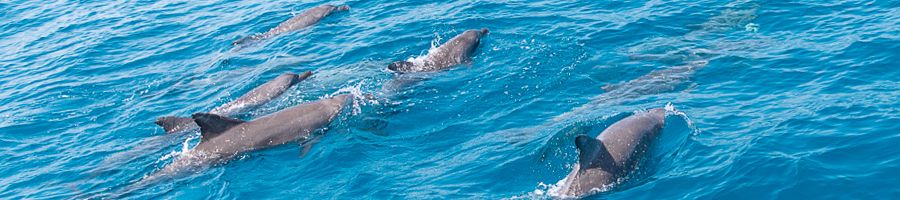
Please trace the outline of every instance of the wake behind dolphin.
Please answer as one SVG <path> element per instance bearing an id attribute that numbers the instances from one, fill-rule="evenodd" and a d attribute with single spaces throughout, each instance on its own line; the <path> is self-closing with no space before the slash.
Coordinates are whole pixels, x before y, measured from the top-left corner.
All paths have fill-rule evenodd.
<path id="1" fill-rule="evenodd" d="M 281 23 L 277 26 L 264 33 L 253 35 L 236 40 L 231 44 L 237 46 L 274 37 L 281 34 L 294 31 L 311 26 L 315 24 L 331 14 L 335 11 L 345 11 L 350 9 L 348 5 L 337 6 L 325 4 L 307 10 Z"/>

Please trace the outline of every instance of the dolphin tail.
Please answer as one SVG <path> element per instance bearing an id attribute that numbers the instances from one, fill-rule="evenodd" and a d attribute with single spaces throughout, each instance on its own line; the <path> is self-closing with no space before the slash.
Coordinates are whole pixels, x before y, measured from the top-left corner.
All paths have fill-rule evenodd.
<path id="1" fill-rule="evenodd" d="M 158 117 L 155 123 L 160 126 L 164 129 L 166 133 L 172 133 L 187 129 L 194 126 L 194 120 L 191 118 L 172 116 L 167 116 L 163 117 Z"/>
<path id="2" fill-rule="evenodd" d="M 347 5 L 343 5 L 339 6 L 334 10 L 339 11 L 346 11 L 350 9 L 351 8 Z"/>

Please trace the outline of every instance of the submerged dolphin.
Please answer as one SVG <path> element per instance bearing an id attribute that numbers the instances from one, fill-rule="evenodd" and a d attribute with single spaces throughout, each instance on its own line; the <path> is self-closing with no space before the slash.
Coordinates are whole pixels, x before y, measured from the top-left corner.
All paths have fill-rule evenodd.
<path id="1" fill-rule="evenodd" d="M 264 116 L 252 121 L 244 121 L 208 113 L 197 113 L 192 116 L 195 121 L 200 127 L 202 135 L 201 141 L 196 147 L 176 158 L 173 162 L 162 169 L 144 178 L 139 182 L 146 184 L 165 178 L 175 177 L 196 170 L 213 165 L 224 163 L 243 153 L 272 147 L 299 140 L 304 141 L 309 139 L 314 132 L 327 126 L 340 112 L 349 99 L 351 95 L 345 94 L 333 97 L 299 105 L 274 113 Z"/>
<path id="2" fill-rule="evenodd" d="M 237 114 L 262 105 L 276 98 L 285 92 L 287 89 L 312 75 L 312 72 L 308 71 L 299 75 L 291 73 L 285 73 L 253 89 L 237 99 L 227 103 L 212 110 L 209 113 L 228 117 L 232 117 Z M 197 126 L 192 118 L 169 116 L 157 118 L 155 123 L 163 128 L 167 133 L 171 133 L 195 129 Z"/>
<path id="3" fill-rule="evenodd" d="M 470 62 L 473 55 L 480 43 L 481 38 L 488 33 L 487 27 L 480 30 L 468 30 L 454 37 L 437 48 L 429 51 L 427 55 L 413 61 L 397 61 L 387 66 L 390 70 L 403 73 L 410 72 L 427 72 L 443 70 L 460 64 Z"/>
<path id="4" fill-rule="evenodd" d="M 565 179 L 558 192 L 561 196 L 572 197 L 579 197 L 601 191 L 605 191 L 618 182 L 624 177 L 633 171 L 647 151 L 648 147 L 659 134 L 664 124 L 666 113 L 664 109 L 658 108 L 627 117 L 613 124 L 598 135 L 596 139 L 585 135 L 578 135 L 575 141 L 578 152 L 578 162 Z"/>
<path id="5" fill-rule="evenodd" d="M 307 10 L 281 23 L 277 26 L 264 33 L 250 36 L 239 39 L 233 42 L 232 45 L 240 45 L 255 41 L 263 40 L 285 33 L 298 30 L 312 25 L 318 22 L 335 11 L 345 11 L 350 9 L 350 7 L 346 5 L 338 6 L 329 5 L 321 5 Z"/>
<path id="6" fill-rule="evenodd" d="M 618 104 L 631 99 L 645 95 L 662 93 L 675 90 L 681 84 L 691 79 L 694 73 L 708 65 L 708 61 L 704 60 L 690 62 L 685 65 L 671 67 L 666 69 L 656 70 L 632 80 L 623 83 L 606 85 L 601 87 L 606 92 L 592 98 L 591 102 L 555 117 L 553 121 L 561 121 L 591 110 L 596 110 L 596 108 L 606 106 Z"/>

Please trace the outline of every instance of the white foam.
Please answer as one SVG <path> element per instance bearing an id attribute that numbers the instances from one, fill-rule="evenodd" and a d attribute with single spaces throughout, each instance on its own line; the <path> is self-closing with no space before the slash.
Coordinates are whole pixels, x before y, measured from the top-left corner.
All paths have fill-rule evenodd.
<path id="1" fill-rule="evenodd" d="M 744 26 L 745 30 L 745 31 L 750 32 L 757 32 L 759 28 L 759 24 L 751 23 L 749 23 Z"/>
<path id="2" fill-rule="evenodd" d="M 351 114 L 354 115 L 361 113 L 361 106 L 369 104 L 379 104 L 374 98 L 366 98 L 370 95 L 362 92 L 362 87 L 365 81 L 361 80 L 355 84 L 339 89 L 333 93 L 327 96 L 325 98 L 334 96 L 345 93 L 351 94 L 353 99 L 351 103 Z"/>
<path id="3" fill-rule="evenodd" d="M 159 158 L 158 161 L 163 161 L 178 157 L 184 156 L 187 155 L 191 148 L 191 141 L 192 141 L 198 137 L 194 134 L 193 136 L 186 138 L 182 143 L 182 148 L 179 150 L 174 150 L 171 152 Z"/>
<path id="4" fill-rule="evenodd" d="M 417 56 L 408 58 L 406 61 L 412 63 L 414 66 L 415 70 L 425 70 L 423 69 L 430 61 L 430 55 L 432 55 L 438 53 L 442 38 L 439 34 L 435 33 L 434 32 L 435 38 L 435 39 L 431 41 L 430 47 L 426 53 L 422 55 Z"/>
<path id="5" fill-rule="evenodd" d="M 566 184 L 568 176 L 553 184 L 539 183 L 538 189 L 534 190 L 537 191 L 531 193 L 535 195 L 540 194 L 547 194 L 544 196 L 534 196 L 537 197 L 549 197 L 555 199 L 576 199 L 611 190 L 614 186 L 624 181 L 624 178 L 620 178 L 613 182 L 609 184 L 605 184 L 597 188 L 593 188 L 589 191 L 584 194 L 575 196 L 565 194 L 565 191 L 562 191 L 564 185 Z"/>
<path id="6" fill-rule="evenodd" d="M 674 105 L 670 102 L 669 101 L 665 107 L 665 108 L 667 111 L 668 112 L 674 114 L 683 118 L 686 122 L 690 129 L 695 129 L 695 132 L 697 132 L 695 127 L 692 121 L 689 116 L 685 113 L 676 109 Z"/>

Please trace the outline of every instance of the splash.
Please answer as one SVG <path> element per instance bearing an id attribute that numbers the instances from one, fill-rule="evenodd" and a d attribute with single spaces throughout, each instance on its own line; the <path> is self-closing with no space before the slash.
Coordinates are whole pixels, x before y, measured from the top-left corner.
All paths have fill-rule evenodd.
<path id="1" fill-rule="evenodd" d="M 699 131 L 694 125 L 694 124 L 689 116 L 685 113 L 676 109 L 673 103 L 669 102 L 665 105 L 665 110 L 669 113 L 671 113 L 682 118 L 685 121 L 689 128 L 693 130 L 692 132 L 695 133 L 699 133 Z"/>
<path id="2" fill-rule="evenodd" d="M 416 70 L 422 70 L 430 62 L 430 56 L 439 53 L 440 49 L 439 49 L 441 42 L 442 38 L 439 34 L 435 32 L 434 35 L 435 38 L 430 42 L 430 47 L 425 54 L 409 58 L 405 61 L 412 63 Z"/>
<path id="3" fill-rule="evenodd" d="M 521 195 L 510 197 L 505 199 L 513 200 L 526 199 L 546 199 L 555 197 L 556 198 L 564 198 L 556 194 L 556 191 L 558 191 L 560 187 L 557 185 L 561 185 L 566 180 L 565 178 L 559 182 L 555 184 L 547 184 L 543 182 L 539 182 L 537 187 L 534 191 Z"/>
<path id="4" fill-rule="evenodd" d="M 366 80 L 361 80 L 355 84 L 339 89 L 331 94 L 326 96 L 326 98 L 346 93 L 351 95 L 353 99 L 351 105 L 351 115 L 357 115 L 361 113 L 361 107 L 364 105 L 369 105 L 371 104 L 378 105 L 379 103 L 371 94 L 362 92 L 362 88 Z"/>
<path id="5" fill-rule="evenodd" d="M 582 195 L 575 196 L 571 195 L 567 195 L 563 190 L 563 186 L 566 184 L 568 177 L 566 177 L 553 184 L 547 184 L 543 182 L 539 182 L 537 187 L 535 190 L 524 195 L 511 197 L 506 199 L 572 199 L 576 199 L 608 191 L 615 185 L 623 181 L 623 179 L 619 179 L 613 183 L 604 185 L 598 188 L 593 188 L 588 192 Z"/>
<path id="6" fill-rule="evenodd" d="M 744 26 L 745 30 L 745 31 L 750 32 L 757 32 L 759 28 L 759 24 L 751 23 L 749 23 Z"/>
<path id="7" fill-rule="evenodd" d="M 161 157 L 156 161 L 160 162 L 179 157 L 187 155 L 191 148 L 191 142 L 198 138 L 197 134 L 192 136 L 187 138 L 182 142 L 182 146 L 180 150 L 174 150 L 167 154 Z"/>

